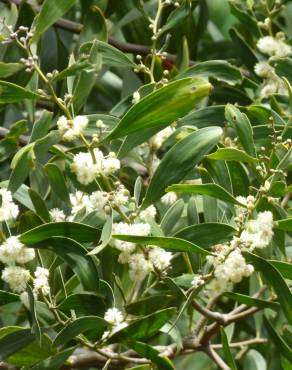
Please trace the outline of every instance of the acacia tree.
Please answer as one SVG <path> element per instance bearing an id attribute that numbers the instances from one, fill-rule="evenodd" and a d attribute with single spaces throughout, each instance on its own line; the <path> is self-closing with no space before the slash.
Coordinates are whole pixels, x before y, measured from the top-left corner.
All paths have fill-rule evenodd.
<path id="1" fill-rule="evenodd" d="M 291 259 L 291 175 L 292 49 L 290 45 L 292 14 L 291 2 L 281 0 L 49 0 L 39 1 L 1 0 L 0 125 L 0 235 L 1 291 L 0 368 L 25 370 L 88 369 L 178 370 L 229 369 L 287 370 L 291 368 L 291 347 L 292 301 L 289 283 L 292 279 Z"/>

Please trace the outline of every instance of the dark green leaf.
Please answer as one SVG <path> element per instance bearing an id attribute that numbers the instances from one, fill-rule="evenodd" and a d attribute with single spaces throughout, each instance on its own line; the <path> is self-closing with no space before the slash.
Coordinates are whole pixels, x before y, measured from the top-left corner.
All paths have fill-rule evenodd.
<path id="1" fill-rule="evenodd" d="M 242 78 L 241 74 L 239 69 L 233 66 L 226 61 L 222 60 L 214 60 L 198 63 L 179 74 L 178 78 L 192 77 L 197 76 L 201 76 L 207 78 L 211 77 L 227 83 L 231 85 L 234 85 L 241 82 Z"/>
<path id="2" fill-rule="evenodd" d="M 169 235 L 172 231 L 174 227 L 177 223 L 182 214 L 182 213 L 184 209 L 184 200 L 180 199 L 173 204 L 172 204 L 163 217 L 160 226 L 165 235 Z"/>
<path id="3" fill-rule="evenodd" d="M 0 78 L 6 78 L 10 76 L 23 69 L 24 69 L 24 64 L 20 63 L 8 63 L 0 62 Z"/>
<path id="4" fill-rule="evenodd" d="M 37 40 L 47 29 L 61 17 L 73 6 L 76 0 L 45 0 L 42 5 L 42 6 L 38 15 L 33 22 L 34 32 L 33 40 Z"/>
<path id="5" fill-rule="evenodd" d="M 35 210 L 39 217 L 41 217 L 43 221 L 49 222 L 50 220 L 50 216 L 45 202 L 42 198 L 38 193 L 31 189 L 28 190 L 28 191 Z"/>
<path id="6" fill-rule="evenodd" d="M 67 237 L 75 240 L 79 242 L 93 242 L 98 240 L 99 231 L 92 227 L 83 224 L 71 222 L 57 222 L 55 223 L 50 223 L 43 225 L 37 227 L 26 232 L 19 237 L 22 242 L 27 245 L 32 245 L 52 237 L 58 236 L 61 237 Z"/>
<path id="7" fill-rule="evenodd" d="M 279 304 L 276 302 L 265 301 L 265 300 L 254 298 L 239 293 L 231 292 L 227 292 L 223 295 L 235 301 L 249 306 L 256 307 L 265 308 L 269 308 L 277 311 L 279 308 Z"/>
<path id="8" fill-rule="evenodd" d="M 12 83 L 4 81 L 0 81 L 0 104 L 5 104 L 18 102 L 27 99 L 33 100 L 38 98 L 37 94 Z"/>
<path id="9" fill-rule="evenodd" d="M 117 239 L 135 243 L 149 245 L 155 245 L 165 249 L 180 252 L 199 253 L 205 255 L 211 254 L 209 252 L 194 244 L 188 241 L 174 237 L 167 237 L 145 236 L 123 235 L 113 235 L 113 237 Z"/>
<path id="10" fill-rule="evenodd" d="M 214 198 L 219 199 L 226 202 L 243 206 L 245 206 L 242 204 L 227 191 L 222 187 L 219 185 L 210 183 L 208 184 L 175 184 L 170 186 L 165 190 L 168 191 L 178 192 L 185 193 L 191 193 L 198 194 L 207 195 Z"/>
<path id="11" fill-rule="evenodd" d="M 227 336 L 225 332 L 223 327 L 220 327 L 221 341 L 222 341 L 223 349 L 224 356 L 227 363 L 230 367 L 231 370 L 237 370 L 237 366 L 236 365 L 230 349 Z"/>
<path id="12" fill-rule="evenodd" d="M 52 163 L 48 163 L 44 168 L 46 173 L 48 177 L 49 182 L 53 192 L 57 195 L 60 199 L 68 204 L 70 204 L 70 199 L 68 189 L 65 180 L 64 175 L 58 166 Z"/>
<path id="13" fill-rule="evenodd" d="M 172 308 L 166 308 L 168 309 L 161 310 L 137 320 L 136 320 L 131 323 L 125 328 L 120 330 L 112 335 L 107 341 L 109 343 L 124 343 L 129 341 L 133 341 L 145 339 L 149 338 L 155 335 L 163 325 L 173 317 L 176 313 L 176 309 Z"/>
<path id="14" fill-rule="evenodd" d="M 33 159 L 32 149 L 30 146 L 26 146 L 19 156 L 18 156 L 9 179 L 8 190 L 9 190 L 13 193 L 15 193 L 18 189 L 24 182 L 28 176 L 32 165 Z M 19 151 L 16 155 L 20 153 Z M 13 166 L 13 161 L 12 164 Z"/>
<path id="15" fill-rule="evenodd" d="M 249 155 L 256 158 L 256 153 L 253 139 L 253 135 L 252 128 L 247 116 L 243 113 L 241 113 L 239 109 L 232 105 L 228 103 L 225 110 L 225 115 L 228 122 L 234 127 L 236 131 L 242 146 Z"/>
<path id="16" fill-rule="evenodd" d="M 153 127 L 157 127 L 169 124 L 188 113 L 194 106 L 198 102 L 209 94 L 211 85 L 206 80 L 199 78 L 187 78 L 181 80 L 175 81 L 151 93 L 142 99 L 129 110 L 119 123 L 109 135 L 106 139 L 112 139 L 124 136 L 142 129 Z M 170 105 L 173 109 L 168 109 Z"/>
<path id="17" fill-rule="evenodd" d="M 71 340 L 80 334 L 85 333 L 88 331 L 95 330 L 96 334 L 96 339 L 103 333 L 106 328 L 108 324 L 104 319 L 97 316 L 84 316 L 77 319 L 70 323 L 58 333 L 53 343 L 53 347 L 63 346 Z"/>
<path id="18" fill-rule="evenodd" d="M 292 264 L 288 262 L 279 261 L 275 260 L 269 260 L 269 264 L 270 263 L 280 272 L 282 276 L 286 279 L 292 280 Z"/>
<path id="19" fill-rule="evenodd" d="M 286 317 L 290 324 L 292 323 L 292 312 L 291 308 L 292 304 L 292 295 L 289 288 L 281 275 L 277 269 L 270 263 L 264 259 L 260 257 L 250 253 L 246 252 L 247 259 L 253 264 L 255 268 L 261 272 L 263 276 L 269 283 L 274 289 L 277 295 L 282 309 Z"/>
<path id="20" fill-rule="evenodd" d="M 274 327 L 264 315 L 264 320 L 265 326 L 268 332 L 268 334 L 270 338 L 273 342 L 282 355 L 286 358 L 291 362 L 292 362 L 292 350 L 288 345 L 280 336 L 275 330 Z"/>
<path id="21" fill-rule="evenodd" d="M 55 370 L 60 368 L 71 354 L 72 354 L 75 348 L 74 347 L 65 350 L 54 355 L 40 362 L 31 368 L 31 370 Z"/>
<path id="22" fill-rule="evenodd" d="M 229 225 L 221 223 L 205 223 L 203 224 L 193 225 L 185 228 L 177 232 L 174 236 L 178 238 L 184 239 L 190 241 L 194 243 L 198 243 L 201 247 L 206 248 L 210 247 L 216 244 L 224 242 L 231 239 L 234 234 L 236 233 L 236 229 Z"/>
<path id="23" fill-rule="evenodd" d="M 170 306 L 174 305 L 175 298 L 174 296 L 165 294 L 161 295 L 156 294 L 150 296 L 128 304 L 125 307 L 126 312 L 129 314 L 138 316 L 141 315 L 147 315 L 152 313 L 155 311 L 161 310 Z"/>
<path id="24" fill-rule="evenodd" d="M 257 161 L 257 159 L 252 157 L 245 152 L 241 150 L 234 148 L 219 148 L 217 151 L 208 155 L 207 158 L 215 160 L 220 160 L 233 161 L 242 162 L 253 163 Z"/>
<path id="25" fill-rule="evenodd" d="M 31 333 L 31 329 L 21 329 L 10 333 L 6 335 L 0 339 L 0 360 L 3 361 L 3 360 L 27 346 L 35 340 L 35 335 Z M 1 330 L 5 330 L 7 328 L 4 328 L 0 330 L 0 336 L 1 334 Z"/>
<path id="26" fill-rule="evenodd" d="M 198 164 L 203 158 L 218 142 L 222 134 L 222 129 L 218 127 L 209 127 L 197 131 L 190 134 L 172 147 L 166 154 L 161 161 L 152 178 L 150 183 L 143 203 L 143 207 L 146 207 L 159 199 L 163 194 L 166 187 L 174 183 L 182 180 L 192 168 Z"/>

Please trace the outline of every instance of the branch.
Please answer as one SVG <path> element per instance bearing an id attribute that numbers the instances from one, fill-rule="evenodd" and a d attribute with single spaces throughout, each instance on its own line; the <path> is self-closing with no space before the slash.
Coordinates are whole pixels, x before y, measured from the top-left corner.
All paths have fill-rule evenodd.
<path id="1" fill-rule="evenodd" d="M 205 350 L 205 352 L 218 366 L 219 367 L 223 370 L 231 370 L 230 368 L 223 360 L 215 351 L 211 346 L 207 346 Z"/>
<path id="2" fill-rule="evenodd" d="M 268 342 L 267 339 L 263 338 L 253 338 L 255 339 L 251 339 L 243 341 L 237 342 L 229 343 L 229 347 L 234 348 L 242 347 L 251 345 L 267 343 Z M 214 349 L 221 349 L 223 348 L 222 344 L 214 344 L 210 346 Z"/>

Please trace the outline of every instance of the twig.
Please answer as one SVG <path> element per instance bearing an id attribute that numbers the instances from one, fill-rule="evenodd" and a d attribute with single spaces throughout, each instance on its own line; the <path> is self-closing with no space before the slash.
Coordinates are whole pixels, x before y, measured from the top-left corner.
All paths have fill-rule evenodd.
<path id="1" fill-rule="evenodd" d="M 205 350 L 205 352 L 219 367 L 223 370 L 231 370 L 230 368 L 216 352 L 211 346 L 207 346 Z"/>

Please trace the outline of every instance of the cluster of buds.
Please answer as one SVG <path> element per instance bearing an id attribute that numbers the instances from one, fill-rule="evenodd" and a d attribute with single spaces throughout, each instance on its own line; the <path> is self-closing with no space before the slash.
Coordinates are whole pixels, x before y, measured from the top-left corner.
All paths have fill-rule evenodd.
<path id="1" fill-rule="evenodd" d="M 53 71 L 46 74 L 46 78 L 49 80 L 51 80 L 55 78 L 56 78 L 56 77 L 59 73 L 59 71 L 55 69 L 54 71 L 53 69 Z"/>
<path id="2" fill-rule="evenodd" d="M 6 25 L 2 19 L 2 22 L 9 34 L 9 37 L 2 41 L 2 44 L 12 43 L 15 39 L 16 40 L 23 46 L 21 47 L 27 47 L 29 41 L 34 35 L 33 31 L 29 29 L 30 28 L 24 26 L 20 26 L 17 30 L 13 30 L 13 26 L 9 25 Z"/>
<path id="3" fill-rule="evenodd" d="M 163 3 L 164 6 L 174 5 L 175 7 L 179 7 L 180 5 L 178 1 L 169 0 L 165 0 Z"/>
<path id="4" fill-rule="evenodd" d="M 36 56 L 31 57 L 30 55 L 26 60 L 25 58 L 21 58 L 20 60 L 21 64 L 22 62 L 26 67 L 25 71 L 27 72 L 31 72 L 33 71 L 35 67 L 35 63 L 38 59 L 38 56 L 34 55 Z"/>

